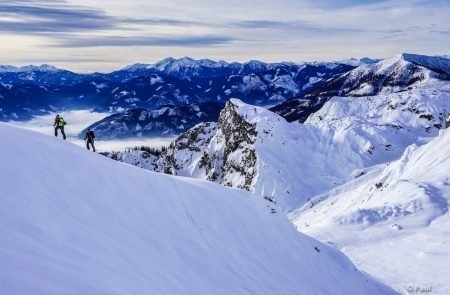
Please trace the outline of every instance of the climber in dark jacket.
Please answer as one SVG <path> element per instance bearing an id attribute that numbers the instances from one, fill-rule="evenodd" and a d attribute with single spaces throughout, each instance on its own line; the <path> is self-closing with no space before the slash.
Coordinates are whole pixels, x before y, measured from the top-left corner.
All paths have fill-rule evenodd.
<path id="1" fill-rule="evenodd" d="M 66 123 L 62 117 L 61 118 L 59 114 L 57 114 L 54 121 L 55 133 L 56 138 L 58 135 L 58 129 L 62 130 L 61 131 L 62 136 L 63 134 L 63 139 L 66 140 L 66 136 L 64 131 L 64 127 L 66 124 Z"/>
<path id="2" fill-rule="evenodd" d="M 92 146 L 93 150 L 94 153 L 95 151 L 94 140 L 95 136 L 94 131 L 93 131 L 88 128 L 86 134 L 85 132 L 85 136 L 84 140 L 86 140 L 86 145 L 88 150 L 90 150 L 90 145 Z"/>

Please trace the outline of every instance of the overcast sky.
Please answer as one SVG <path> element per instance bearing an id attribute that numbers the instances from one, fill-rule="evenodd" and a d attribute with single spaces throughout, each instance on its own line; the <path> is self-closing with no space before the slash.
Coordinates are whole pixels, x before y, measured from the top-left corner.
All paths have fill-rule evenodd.
<path id="1" fill-rule="evenodd" d="M 240 61 L 255 59 L 266 61 L 295 61 L 331 60 L 365 56 L 381 58 L 404 52 L 438 55 L 450 55 L 450 0 L 382 0 L 198 0 L 18 0 L 0 2 L 0 64 L 22 65 L 47 63 L 80 72 L 95 71 L 105 72 L 138 62 L 151 63 L 169 56 L 177 57 L 210 58 L 215 60 Z"/>

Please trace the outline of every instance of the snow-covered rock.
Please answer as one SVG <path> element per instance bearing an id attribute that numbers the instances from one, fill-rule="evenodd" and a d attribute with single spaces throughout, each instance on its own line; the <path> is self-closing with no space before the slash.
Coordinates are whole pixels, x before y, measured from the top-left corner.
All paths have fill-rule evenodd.
<path id="1" fill-rule="evenodd" d="M 113 161 L 52 137 L 42 135 L 0 123 L 0 153 L 5 156 L 0 157 L 0 262 L 0 284 L 3 293 L 12 294 L 225 294 L 332 294 L 393 294 L 393 291 L 361 272 L 340 252 L 296 231 L 284 216 L 269 213 L 259 199 L 244 191 L 226 188 L 207 182 L 158 174 Z"/>

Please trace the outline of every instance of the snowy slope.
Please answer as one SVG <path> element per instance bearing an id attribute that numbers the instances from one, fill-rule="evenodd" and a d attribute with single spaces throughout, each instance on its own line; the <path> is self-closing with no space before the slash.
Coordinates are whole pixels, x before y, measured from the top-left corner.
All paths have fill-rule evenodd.
<path id="1" fill-rule="evenodd" d="M 438 137 L 427 144 L 420 147 L 413 145 L 408 148 L 399 160 L 371 168 L 366 174 L 334 190 L 314 198 L 302 208 L 290 214 L 290 218 L 300 230 L 326 241 L 331 241 L 356 261 L 359 267 L 376 275 L 400 291 L 412 284 L 432 285 L 433 294 L 450 294 L 449 278 L 450 274 L 450 216 L 448 210 L 450 195 L 450 129 L 442 130 Z"/>
<path id="2" fill-rule="evenodd" d="M 244 191 L 227 188 L 197 180 L 178 178 L 154 173 L 116 162 L 84 150 L 69 143 L 0 123 L 1 145 L 0 210 L 0 282 L 2 293 L 11 294 L 274 294 L 388 294 L 393 292 L 355 269 L 348 259 L 339 252 L 297 232 L 283 216 L 269 213 L 259 199 Z"/>

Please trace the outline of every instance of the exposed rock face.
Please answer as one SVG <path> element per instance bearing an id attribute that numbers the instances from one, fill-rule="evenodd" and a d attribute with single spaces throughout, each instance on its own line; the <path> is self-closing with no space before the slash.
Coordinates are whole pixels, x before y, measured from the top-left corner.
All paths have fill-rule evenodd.
<path id="1" fill-rule="evenodd" d="M 257 134 L 256 125 L 248 122 L 238 114 L 237 106 L 233 100 L 226 104 L 219 117 L 218 123 L 202 123 L 189 130 L 176 139 L 171 145 L 167 152 L 163 153 L 160 158 L 160 166 L 164 167 L 162 171 L 166 173 L 175 175 L 194 176 L 220 183 L 227 186 L 231 186 L 251 190 L 256 174 L 256 154 L 254 146 Z"/>
<path id="2" fill-rule="evenodd" d="M 211 180 L 219 179 L 222 184 L 228 186 L 236 186 L 250 191 L 256 172 L 256 154 L 254 146 L 257 134 L 256 125 L 248 122 L 238 114 L 237 107 L 233 102 L 229 102 L 221 113 L 218 124 L 218 131 L 212 144 L 210 151 L 212 155 L 208 157 L 211 168 L 206 177 Z M 236 177 L 238 178 L 237 184 Z"/>
<path id="3" fill-rule="evenodd" d="M 161 155 L 159 161 L 160 166 L 162 167 L 160 171 L 167 174 L 188 176 L 192 173 L 196 172 L 196 175 L 203 174 L 205 170 L 210 164 L 202 158 L 205 150 L 210 143 L 217 129 L 217 124 L 212 122 L 207 122 L 196 125 L 181 135 L 169 146 L 168 150 Z"/>

